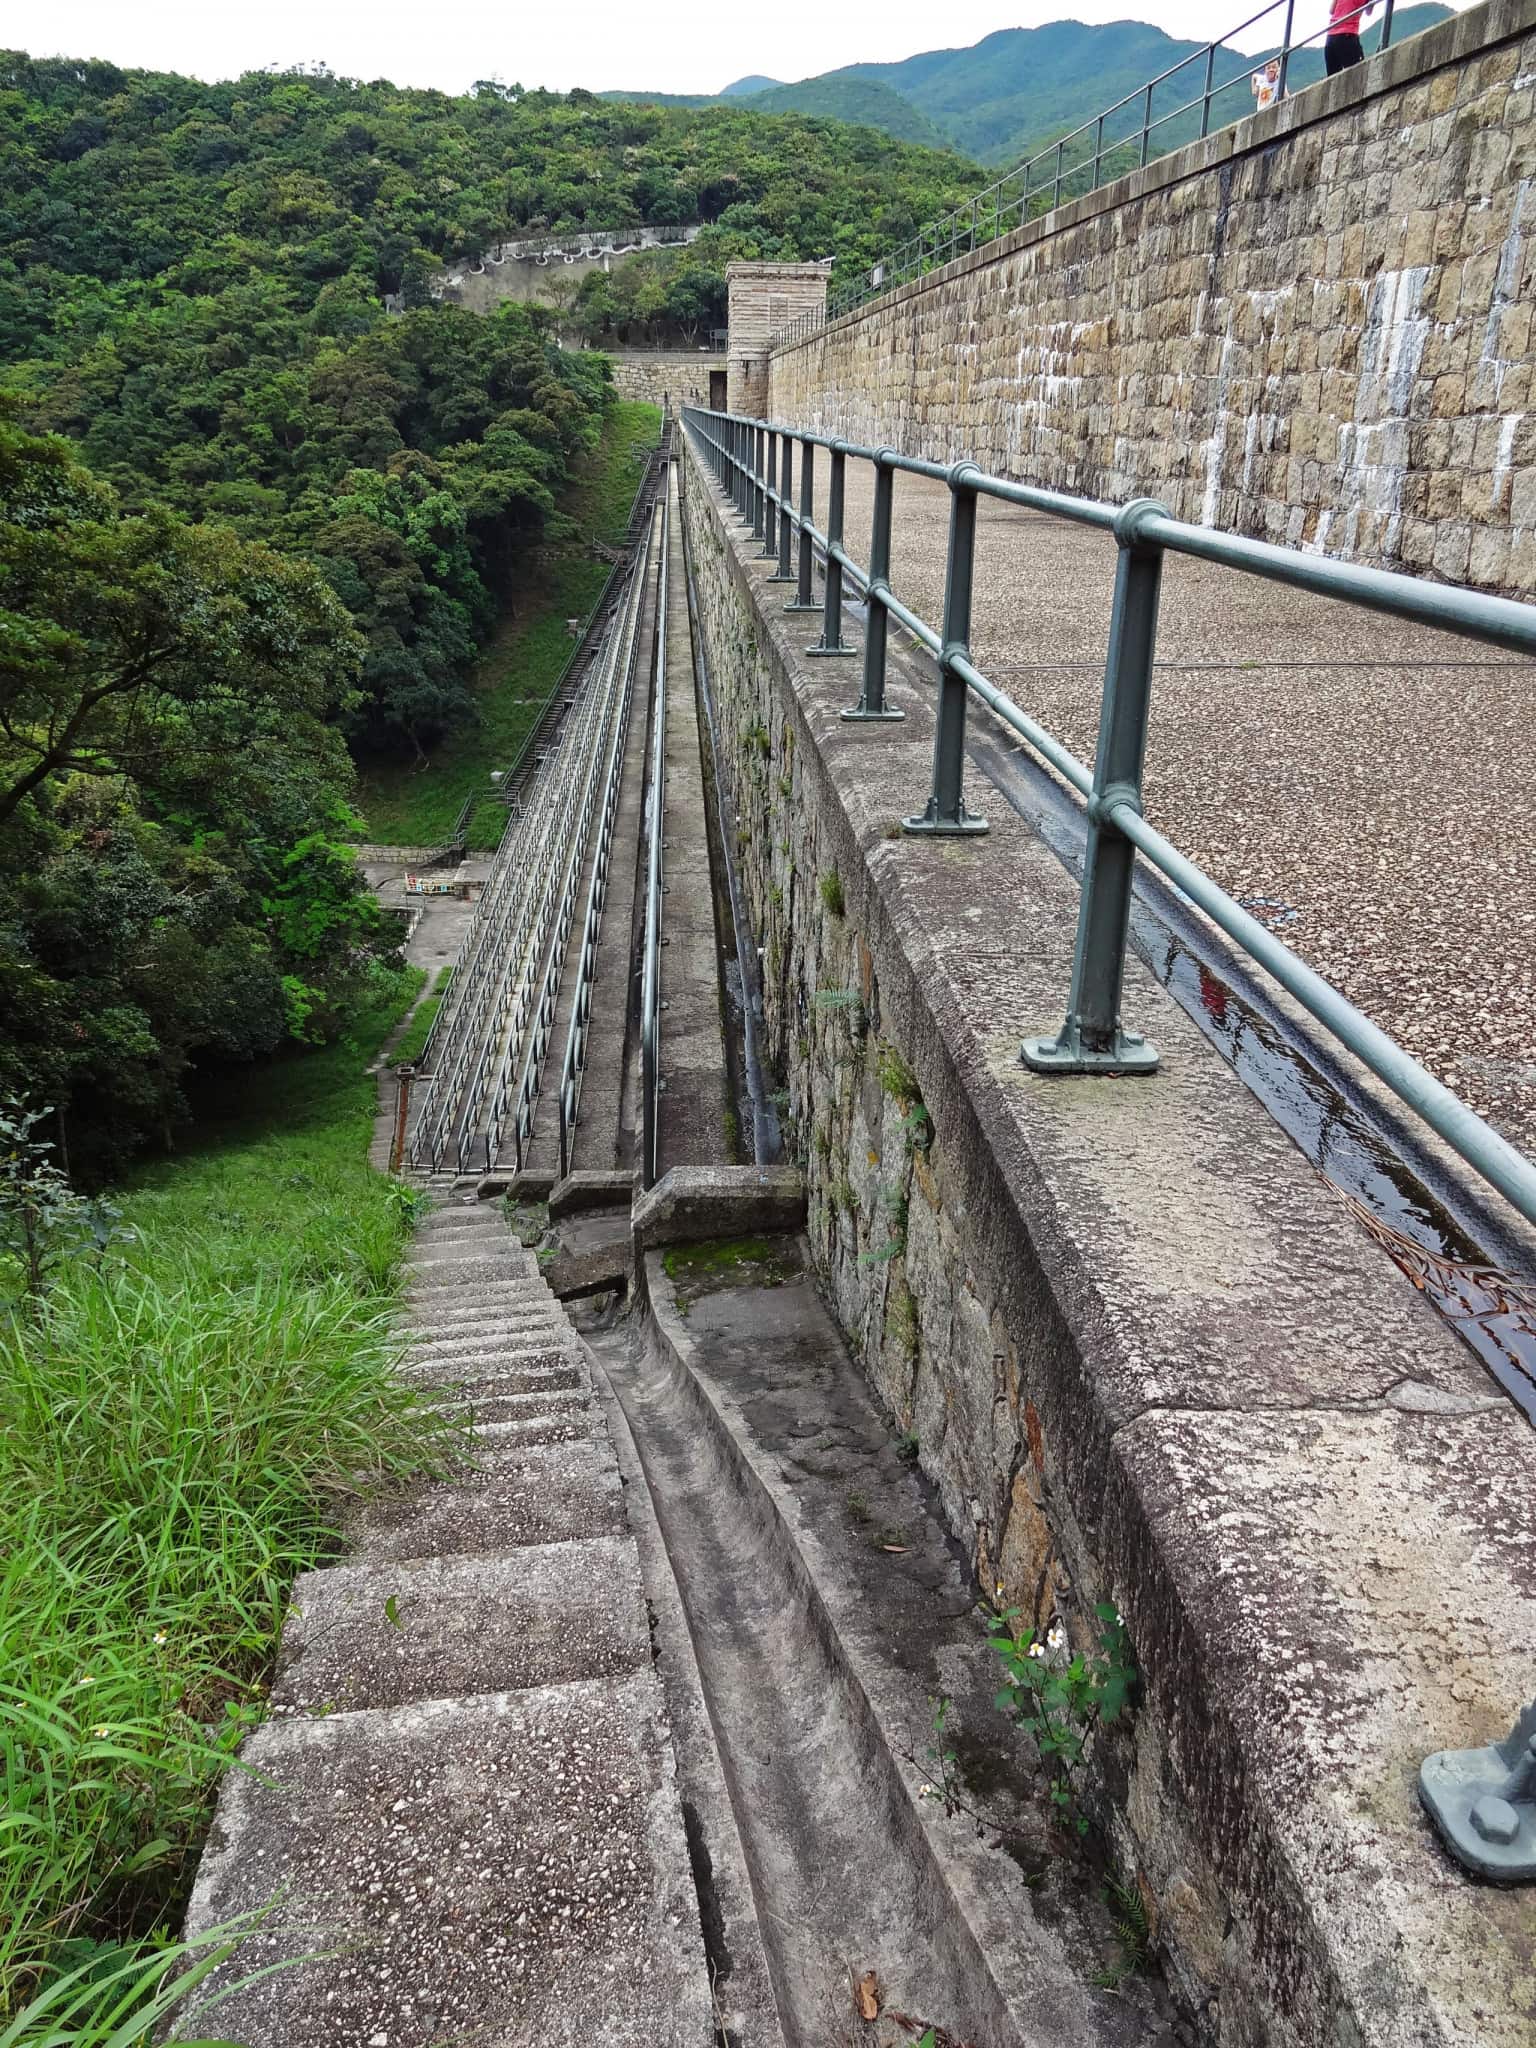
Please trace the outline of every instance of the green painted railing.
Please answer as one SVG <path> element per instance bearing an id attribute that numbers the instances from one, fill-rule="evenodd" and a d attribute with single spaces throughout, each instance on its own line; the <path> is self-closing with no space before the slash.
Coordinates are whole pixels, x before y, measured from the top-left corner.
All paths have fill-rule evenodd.
<path id="1" fill-rule="evenodd" d="M 773 580 L 797 584 L 789 609 L 821 613 L 818 657 L 852 656 L 841 635 L 844 581 L 861 593 L 867 608 L 859 699 L 841 715 L 852 720 L 901 718 L 885 701 L 887 627 L 894 618 L 936 659 L 939 678 L 933 775 L 926 803 L 902 825 L 913 834 L 981 833 L 987 822 L 966 810 L 962 790 L 967 702 L 974 695 L 1086 799 L 1088 835 L 1072 981 L 1063 1025 L 1022 1045 L 1023 1064 L 1043 1074 L 1145 1074 L 1157 1068 L 1157 1050 L 1121 1022 L 1121 999 L 1135 855 L 1140 852 L 1527 1220 L 1536 1224 L 1536 1167 L 1174 847 L 1143 816 L 1142 781 L 1163 559 L 1171 552 L 1536 658 L 1536 605 L 1301 552 L 1181 521 L 1155 500 L 1140 499 L 1119 507 L 991 476 L 969 461 L 944 466 L 887 448 L 867 448 L 804 429 L 738 415 L 686 409 L 684 423 L 737 511 L 777 564 Z M 983 674 L 972 661 L 970 629 L 977 505 L 987 497 L 1101 531 L 1118 551 L 1095 763 L 1091 770 Z M 948 487 L 950 510 L 942 625 L 937 631 L 899 598 L 890 583 L 893 484 L 897 472 L 930 478 Z M 844 546 L 844 476 L 849 457 L 873 463 L 875 478 L 869 564 L 861 567 Z M 825 531 L 814 524 L 816 450 L 828 456 Z M 818 554 L 826 566 L 822 600 L 813 599 L 813 563 Z M 793 500 L 795 449 L 800 461 L 798 508 Z"/>

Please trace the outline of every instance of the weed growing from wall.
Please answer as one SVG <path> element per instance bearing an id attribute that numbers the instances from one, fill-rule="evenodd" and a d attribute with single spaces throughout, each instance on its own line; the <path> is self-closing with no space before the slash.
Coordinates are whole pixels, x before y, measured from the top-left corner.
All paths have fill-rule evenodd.
<path id="1" fill-rule="evenodd" d="M 1126 1708 L 1137 1673 L 1121 1616 L 1113 1604 L 1103 1603 L 1094 1609 L 1099 1625 L 1098 1648 L 1087 1654 L 1072 1652 L 1063 1624 L 1056 1622 L 1043 1632 L 1021 1623 L 1021 1610 L 1013 1607 L 998 1614 L 989 1642 L 1001 1661 L 1006 1679 L 995 1701 L 1031 1735 L 1043 1766 L 1050 1773 L 1050 1796 L 1062 1826 L 1081 1837 L 1090 1826 L 1080 1807 L 1078 1774 L 1091 1736 L 1099 1725 L 1114 1722 Z"/>

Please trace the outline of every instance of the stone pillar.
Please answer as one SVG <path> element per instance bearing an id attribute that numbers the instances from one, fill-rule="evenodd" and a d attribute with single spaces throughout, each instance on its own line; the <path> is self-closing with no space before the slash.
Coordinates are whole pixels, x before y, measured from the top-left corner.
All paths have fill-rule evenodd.
<path id="1" fill-rule="evenodd" d="M 821 310 L 825 304 L 831 265 L 827 263 L 730 263 L 726 272 L 728 292 L 727 410 L 764 416 L 768 400 L 768 361 L 773 335 L 804 314 Z"/>

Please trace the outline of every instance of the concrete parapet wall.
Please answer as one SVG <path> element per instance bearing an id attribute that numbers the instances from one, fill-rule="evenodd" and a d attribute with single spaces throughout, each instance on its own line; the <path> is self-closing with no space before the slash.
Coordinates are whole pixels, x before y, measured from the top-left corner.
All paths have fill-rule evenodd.
<path id="1" fill-rule="evenodd" d="M 1536 299 L 1536 0 L 1491 0 L 1359 66 L 1082 198 L 770 357 L 771 416 L 946 461 L 967 456 L 998 472 L 1111 499 L 1159 495 L 1180 515 L 1273 540 L 1528 596 L 1536 589 L 1536 388 L 1533 384 L 1532 312 Z"/>
<path id="2" fill-rule="evenodd" d="M 658 405 L 666 398 L 674 409 L 687 405 L 708 409 L 710 402 L 710 371 L 725 371 L 726 361 L 724 354 L 704 351 L 611 351 L 610 356 L 614 387 L 621 398 Z"/>
<path id="3" fill-rule="evenodd" d="M 1093 1798 L 1116 1858 L 1142 1889 L 1158 1946 L 1210 2042 L 1245 2048 L 1528 2048 L 1536 2023 L 1532 1896 L 1471 1885 L 1445 1860 L 1417 1806 L 1414 1777 L 1423 1752 L 1502 1737 L 1536 1679 L 1536 1436 L 1148 972 L 1130 963 L 1125 1009 L 1163 1050 L 1163 1071 L 1145 1082 L 1065 1081 L 1029 1075 L 1016 1061 L 1020 1037 L 1059 1023 L 1070 971 L 1077 888 L 1058 861 L 973 768 L 966 799 L 992 826 L 983 841 L 904 839 L 895 821 L 920 806 L 932 767 L 928 678 L 900 662 L 889 689 L 903 725 L 848 725 L 837 714 L 857 693 L 857 664 L 803 659 L 816 622 L 786 616 L 753 546 L 728 534 L 714 487 L 690 454 L 685 519 L 739 826 L 740 871 L 763 954 L 766 1043 L 787 1087 L 790 1146 L 807 1179 L 809 1237 L 822 1287 L 895 1427 L 916 1437 L 920 1463 L 987 1593 L 1091 1640 L 1093 1603 L 1112 1599 L 1125 1615 L 1144 1681 L 1134 1715 L 1096 1747 Z"/>

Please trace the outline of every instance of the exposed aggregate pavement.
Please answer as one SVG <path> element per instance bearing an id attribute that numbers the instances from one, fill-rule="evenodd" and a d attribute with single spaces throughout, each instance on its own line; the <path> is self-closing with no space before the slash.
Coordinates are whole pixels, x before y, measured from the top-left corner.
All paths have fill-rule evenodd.
<path id="1" fill-rule="evenodd" d="M 1528 826 L 1529 794 L 1536 781 L 1536 663 L 1186 558 L 1166 560 L 1145 786 L 1148 819 L 1461 1097 L 1527 1151 L 1536 1152 L 1536 840 Z M 1094 755 L 1116 552 L 1107 535 L 987 500 L 979 513 L 972 639 L 979 667 L 1089 765 Z M 900 475 L 896 482 L 892 588 L 934 626 L 941 620 L 949 493 L 941 483 Z M 873 469 L 848 461 L 844 542 L 857 561 L 867 561 Z"/>

